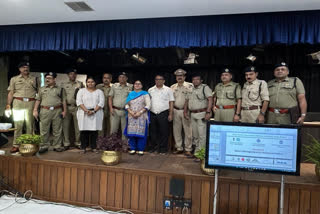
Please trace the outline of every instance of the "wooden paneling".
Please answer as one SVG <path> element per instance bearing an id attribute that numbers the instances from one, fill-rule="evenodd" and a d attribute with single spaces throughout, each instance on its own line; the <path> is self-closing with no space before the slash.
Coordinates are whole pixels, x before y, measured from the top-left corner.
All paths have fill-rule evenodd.
<path id="1" fill-rule="evenodd" d="M 111 171 L 112 172 L 108 172 L 108 177 L 107 181 L 108 179 L 107 192 L 107 206 L 109 206 L 114 207 L 115 197 L 115 172 Z"/>
<path id="2" fill-rule="evenodd" d="M 27 158 L 1 156 L 0 161 L 0 173 L 10 185 L 22 192 L 31 188 L 36 198 L 86 206 L 100 206 L 110 210 L 130 209 L 137 213 L 149 214 L 153 213 L 178 214 L 183 214 L 182 209 L 163 210 L 163 197 L 170 197 L 169 190 L 171 174 L 133 170 L 126 170 L 115 167 L 111 167 L 75 164 Z M 279 193 L 280 187 L 279 183 L 260 182 L 219 178 L 219 186 L 217 208 L 219 214 L 275 214 L 279 212 Z M 320 185 L 294 185 L 290 184 L 285 186 L 285 214 L 320 214 Z M 191 214 L 211 214 L 213 209 L 214 185 L 214 177 L 194 175 L 178 175 L 185 179 L 185 193 L 184 198 L 192 200 Z"/>
<path id="3" fill-rule="evenodd" d="M 248 185 L 246 184 L 240 184 L 239 187 L 239 213 L 243 213 L 244 214 L 248 213 Z"/>

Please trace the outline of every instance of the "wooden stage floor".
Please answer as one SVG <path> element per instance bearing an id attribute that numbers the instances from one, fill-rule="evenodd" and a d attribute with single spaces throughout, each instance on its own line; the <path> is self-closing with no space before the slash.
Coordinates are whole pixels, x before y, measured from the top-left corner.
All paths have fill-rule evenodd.
<path id="1" fill-rule="evenodd" d="M 161 155 L 154 153 L 146 153 L 142 156 L 134 155 L 130 155 L 127 153 L 123 153 L 121 163 L 115 166 L 109 166 L 112 168 L 120 168 L 124 170 L 128 169 L 146 172 L 153 172 L 170 174 L 175 175 L 204 176 L 209 177 L 200 171 L 199 163 L 194 162 L 193 159 L 186 158 L 184 155 L 177 155 L 171 154 L 165 155 Z M 58 152 L 50 151 L 41 155 L 37 154 L 31 159 L 37 159 L 56 162 L 70 163 L 84 165 L 91 165 L 104 166 L 101 160 L 101 153 L 97 154 L 92 152 L 88 152 L 85 154 L 79 154 L 79 149 L 73 149 L 63 152 Z M 219 174 L 220 178 L 236 179 L 252 181 L 273 182 L 278 183 L 281 179 L 281 175 L 249 172 L 244 172 L 233 170 L 220 170 Z M 301 163 L 301 169 L 300 176 L 286 176 L 286 183 L 299 184 L 320 185 L 320 183 L 315 174 L 315 164 Z M 9 148 L 5 148 L 7 154 L 9 155 Z M 18 155 L 10 155 L 13 156 L 20 156 Z"/>
<path id="2" fill-rule="evenodd" d="M 31 189 L 37 198 L 46 200 L 62 202 L 84 206 L 93 206 L 98 205 L 111 210 L 129 209 L 135 213 L 177 213 L 182 214 L 182 210 L 165 210 L 162 206 L 163 197 L 170 197 L 169 189 L 170 179 L 176 177 L 185 179 L 185 198 L 192 200 L 191 214 L 207 214 L 212 213 L 212 205 L 214 193 L 214 177 L 202 174 L 198 163 L 181 155 L 163 155 L 147 153 L 143 156 L 131 155 L 123 152 L 122 162 L 115 166 L 105 166 L 100 159 L 101 154 L 89 152 L 85 154 L 79 154 L 79 150 L 75 149 L 59 153 L 51 151 L 47 153 L 30 157 L 23 157 L 9 154 L 9 145 L 3 148 L 8 153 L 0 158 L 0 173 L 7 178 L 7 182 L 12 186 L 22 192 Z M 252 214 L 269 214 L 278 213 L 279 207 L 280 175 L 244 172 L 229 170 L 220 170 L 219 178 L 218 213 L 225 214 L 233 213 Z M 286 176 L 285 197 L 285 208 L 284 213 L 311 214 L 320 214 L 320 182 L 314 174 L 314 164 L 301 163 L 301 176 Z"/>

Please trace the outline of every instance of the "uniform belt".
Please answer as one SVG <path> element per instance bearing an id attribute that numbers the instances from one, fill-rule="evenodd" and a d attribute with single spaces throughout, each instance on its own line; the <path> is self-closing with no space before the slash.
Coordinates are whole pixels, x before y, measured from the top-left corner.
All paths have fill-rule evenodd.
<path id="1" fill-rule="evenodd" d="M 260 109 L 260 106 L 251 106 L 247 107 L 241 107 L 242 110 L 253 110 Z"/>
<path id="2" fill-rule="evenodd" d="M 124 108 L 120 108 L 115 106 L 111 106 L 115 109 L 120 110 L 126 110 Z"/>
<path id="3" fill-rule="evenodd" d="M 287 109 L 283 109 L 271 108 L 272 107 L 268 108 L 268 111 L 278 114 L 281 113 L 279 114 L 284 114 L 289 113 L 289 110 Z"/>
<path id="4" fill-rule="evenodd" d="M 184 110 L 184 108 L 179 108 L 175 106 L 174 105 L 174 109 L 179 110 Z"/>
<path id="5" fill-rule="evenodd" d="M 31 101 L 35 101 L 37 99 L 33 98 L 29 98 L 19 97 L 15 97 L 13 98 L 21 101 L 23 101 L 27 102 Z"/>
<path id="6" fill-rule="evenodd" d="M 46 106 L 42 106 L 40 107 L 48 110 L 53 110 L 57 109 L 62 108 L 62 105 L 58 105 L 60 106 L 50 106 L 52 107 Z"/>
<path id="7" fill-rule="evenodd" d="M 201 108 L 203 109 L 191 110 L 190 111 L 191 113 L 195 113 L 206 112 L 207 110 L 207 108 Z"/>
<path id="8" fill-rule="evenodd" d="M 67 104 L 67 106 L 70 106 L 75 107 L 77 105 L 75 104 Z"/>
<path id="9" fill-rule="evenodd" d="M 221 105 L 216 105 L 215 107 L 219 109 L 234 109 L 235 107 L 235 105 L 223 105 L 225 106 Z"/>

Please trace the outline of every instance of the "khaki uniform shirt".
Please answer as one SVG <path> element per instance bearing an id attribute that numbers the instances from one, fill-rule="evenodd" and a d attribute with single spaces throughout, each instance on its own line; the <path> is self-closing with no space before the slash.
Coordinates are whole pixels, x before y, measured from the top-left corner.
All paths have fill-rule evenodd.
<path id="1" fill-rule="evenodd" d="M 111 88 L 113 85 L 114 84 L 110 84 L 110 86 L 106 86 L 102 83 L 100 84 L 99 84 L 95 87 L 98 89 L 102 90 L 104 94 L 105 98 L 105 103 L 104 108 L 105 112 L 108 108 L 109 110 L 108 102 L 108 98 Z"/>
<path id="2" fill-rule="evenodd" d="M 259 80 L 257 79 L 250 83 L 246 82 L 243 87 L 242 92 L 242 107 L 259 106 L 261 106 L 263 101 L 269 101 L 269 94 L 267 84 L 264 80 Z M 260 95 L 259 93 L 260 90 Z"/>
<path id="3" fill-rule="evenodd" d="M 198 88 L 193 87 L 191 92 L 188 97 L 189 103 L 188 101 L 188 106 L 189 110 L 196 110 L 206 108 L 208 107 L 208 98 L 211 97 L 212 97 L 212 90 L 207 85 L 203 84 L 202 84 L 197 87 Z"/>
<path id="4" fill-rule="evenodd" d="M 132 90 L 133 85 L 128 83 L 124 86 L 121 86 L 120 83 L 116 83 L 114 84 L 113 84 L 110 91 L 108 96 L 114 97 L 113 98 L 113 106 L 124 109 L 125 105 L 125 102 L 128 95 Z"/>
<path id="5" fill-rule="evenodd" d="M 37 78 L 33 76 L 30 75 L 25 79 L 21 74 L 17 76 L 11 78 L 9 86 L 7 90 L 9 91 L 13 91 L 13 97 L 36 98 L 35 97 L 38 90 L 37 87 L 40 86 L 39 80 L 37 84 Z"/>
<path id="6" fill-rule="evenodd" d="M 84 88 L 84 86 L 82 82 L 76 80 L 75 82 L 67 81 L 69 82 L 63 82 L 61 85 L 62 89 L 63 87 L 66 93 L 66 98 L 67 104 L 72 105 L 76 105 L 76 100 L 75 93 L 76 89 Z"/>
<path id="7" fill-rule="evenodd" d="M 186 82 L 184 82 L 182 86 L 179 86 L 178 83 L 172 85 L 171 88 L 173 92 L 175 101 L 174 104 L 174 106 L 180 109 L 183 109 L 184 107 L 185 102 L 189 93 L 193 92 L 192 91 L 193 86 L 192 83 Z"/>
<path id="8" fill-rule="evenodd" d="M 221 106 L 230 105 L 235 105 L 237 104 L 237 100 L 242 98 L 241 91 L 241 86 L 237 83 L 235 83 L 231 81 L 225 85 L 223 83 L 219 83 L 215 88 L 214 92 L 213 93 L 216 97 L 216 101 L 215 105 Z"/>
<path id="9" fill-rule="evenodd" d="M 300 94 L 305 94 L 305 90 L 302 81 L 298 78 L 295 77 L 291 78 L 287 77 L 281 82 L 280 82 L 275 79 L 272 80 L 268 82 L 268 87 L 270 99 L 270 102 L 269 107 L 276 108 L 290 108 L 298 105 L 297 95 Z M 293 83 L 296 81 L 296 84 Z"/>
<path id="10" fill-rule="evenodd" d="M 66 100 L 66 93 L 64 89 L 56 85 L 52 87 L 46 86 L 40 88 L 36 98 L 38 100 L 40 100 L 40 105 L 43 106 L 52 107 L 62 105 Z"/>

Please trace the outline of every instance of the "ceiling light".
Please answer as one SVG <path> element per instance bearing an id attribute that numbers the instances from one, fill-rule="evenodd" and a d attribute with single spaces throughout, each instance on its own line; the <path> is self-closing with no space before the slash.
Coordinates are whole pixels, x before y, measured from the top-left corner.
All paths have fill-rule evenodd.
<path id="1" fill-rule="evenodd" d="M 197 58 L 200 56 L 194 53 L 189 53 L 188 57 L 184 60 L 184 64 L 198 64 L 198 63 L 196 59 Z"/>
<path id="2" fill-rule="evenodd" d="M 139 63 L 143 64 L 146 63 L 147 59 L 139 55 L 139 53 L 135 53 L 137 54 L 133 54 L 131 57 L 131 58 Z"/>
<path id="3" fill-rule="evenodd" d="M 318 64 L 320 64 L 320 51 L 317 52 L 316 52 L 309 54 L 308 55 L 312 57 L 313 60 L 318 60 Z"/>
<path id="4" fill-rule="evenodd" d="M 255 56 L 251 54 L 245 58 L 249 60 L 253 63 L 256 59 L 256 56 Z"/>

